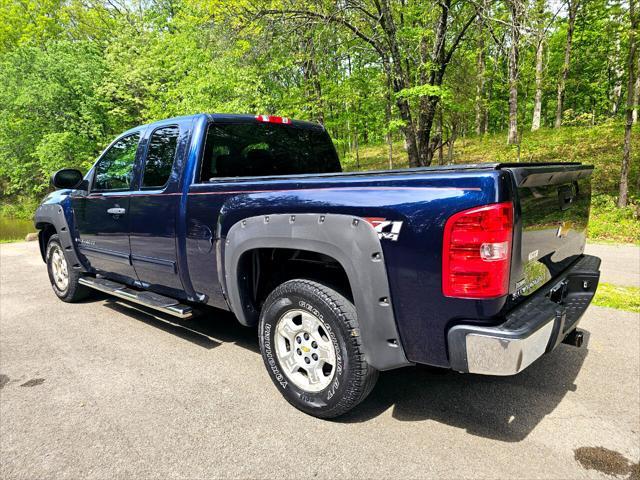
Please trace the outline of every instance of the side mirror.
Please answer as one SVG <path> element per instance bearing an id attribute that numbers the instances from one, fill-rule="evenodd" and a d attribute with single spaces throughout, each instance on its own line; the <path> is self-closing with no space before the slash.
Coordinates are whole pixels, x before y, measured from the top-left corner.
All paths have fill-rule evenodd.
<path id="1" fill-rule="evenodd" d="M 51 180 L 54 187 L 58 189 L 75 189 L 79 187 L 83 182 L 83 176 L 80 171 L 75 169 L 66 168 L 58 171 L 54 173 Z"/>

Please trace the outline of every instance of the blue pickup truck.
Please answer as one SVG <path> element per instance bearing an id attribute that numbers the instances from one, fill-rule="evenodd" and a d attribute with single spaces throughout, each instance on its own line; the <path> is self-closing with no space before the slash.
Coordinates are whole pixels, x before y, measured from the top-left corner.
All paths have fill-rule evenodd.
<path id="1" fill-rule="evenodd" d="M 131 129 L 114 140 L 85 175 L 69 168 L 56 172 L 51 180 L 57 189 L 43 200 L 35 215 L 41 253 L 55 294 L 63 301 L 76 302 L 95 289 L 186 320 L 209 306 L 232 311 L 243 326 L 256 327 L 266 370 L 287 401 L 308 414 L 324 418 L 339 416 L 360 403 L 372 390 L 379 372 L 419 363 L 477 374 L 513 376 L 562 342 L 580 347 L 584 335 L 576 328 L 598 286 L 600 259 L 584 254 L 591 195 L 591 166 L 573 163 L 507 164 L 494 163 L 383 171 L 343 173 L 330 137 L 321 125 L 274 116 L 203 114 L 170 119 Z"/>

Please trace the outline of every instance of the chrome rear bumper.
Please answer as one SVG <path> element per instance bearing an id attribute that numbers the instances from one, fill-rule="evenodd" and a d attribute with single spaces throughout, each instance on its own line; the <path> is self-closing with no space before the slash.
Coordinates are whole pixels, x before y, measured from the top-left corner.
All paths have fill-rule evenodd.
<path id="1" fill-rule="evenodd" d="M 495 326 L 485 326 L 462 324 L 452 327 L 448 333 L 448 344 L 451 367 L 457 371 L 489 375 L 507 376 L 519 373 L 544 354 L 554 349 L 569 334 L 575 329 L 580 319 L 594 296 L 598 284 L 600 259 L 590 256 L 583 256 L 573 266 L 568 268 L 550 288 L 537 292 L 530 298 L 516 308 L 505 315 L 506 322 Z"/>
<path id="2" fill-rule="evenodd" d="M 505 376 L 517 374 L 528 366 L 545 353 L 548 344 L 552 334 L 554 323 L 551 321 L 535 332 L 525 338 L 511 339 L 491 335 L 490 333 L 470 333 L 465 336 L 468 373 Z"/>

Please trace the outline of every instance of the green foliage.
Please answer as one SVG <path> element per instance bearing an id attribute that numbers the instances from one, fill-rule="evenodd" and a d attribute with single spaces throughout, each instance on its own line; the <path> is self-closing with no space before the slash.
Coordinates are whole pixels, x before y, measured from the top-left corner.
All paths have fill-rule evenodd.
<path id="1" fill-rule="evenodd" d="M 563 161 L 581 162 L 594 165 L 592 186 L 593 190 L 589 229 L 589 239 L 599 241 L 610 241 L 640 244 L 640 221 L 638 217 L 638 206 L 640 202 L 637 190 L 632 199 L 632 204 L 624 209 L 616 208 L 616 200 L 620 167 L 619 161 L 623 126 L 614 122 L 595 127 L 567 127 L 560 129 L 542 129 L 536 132 L 527 132 L 523 134 L 520 151 L 520 160 L 530 162 Z M 455 143 L 454 163 L 514 162 L 518 161 L 518 151 L 516 147 L 505 145 L 503 133 L 463 139 Z M 360 153 L 360 170 L 374 170 L 388 168 L 388 150 L 386 144 L 363 148 Z M 397 143 L 394 147 L 394 166 L 400 168 L 408 166 L 408 160 L 401 144 Z M 632 164 L 631 179 L 637 179 L 639 175 L 640 154 L 636 152 Z M 349 171 L 356 170 L 355 162 L 351 157 L 343 161 L 344 170 Z M 633 139 L 635 143 L 640 142 L 640 128 L 633 131 Z"/>
<path id="2" fill-rule="evenodd" d="M 22 217 L 49 188 L 49 176 L 62 165 L 86 170 L 105 146 L 119 133 L 136 125 L 171 116 L 208 112 L 272 113 L 324 123 L 347 169 L 388 168 L 387 134 L 393 136 L 394 167 L 407 166 L 401 132 L 411 123 L 400 118 L 397 101 L 407 100 L 417 126 L 420 106 L 429 97 L 439 100 L 432 133 L 442 131 L 445 161 L 452 143 L 452 162 L 579 160 L 596 164 L 592 236 L 637 241 L 637 224 L 632 207 L 618 212 L 612 205 L 617 188 L 622 139 L 621 115 L 626 81 L 625 53 L 629 44 L 627 7 L 622 0 L 592 0 L 582 3 L 577 19 L 563 116 L 566 128 L 529 133 L 535 88 L 535 30 L 541 24 L 544 28 L 543 126 L 553 123 L 558 75 L 563 62 L 566 37 L 566 9 L 542 0 L 542 13 L 529 4 L 519 59 L 519 123 L 523 136 L 520 148 L 504 144 L 508 115 L 507 51 L 509 44 L 509 11 L 507 2 L 487 2 L 491 29 L 481 28 L 472 17 L 478 2 L 452 2 L 445 45 L 448 49 L 469 18 L 472 22 L 449 61 L 441 86 L 429 81 L 438 71 L 438 62 L 429 54 L 435 40 L 441 3 L 388 1 L 397 29 L 397 45 L 407 74 L 405 88 L 394 87 L 393 63 L 387 63 L 363 36 L 387 49 L 389 40 L 377 22 L 376 2 L 341 3 L 294 0 L 134 0 L 122 2 L 64 0 L 0 0 L 0 200 L 3 212 Z M 486 107 L 491 135 L 474 139 L 476 105 Z M 295 14 L 262 15 L 259 10 L 289 8 L 329 15 L 322 19 Z M 484 45 L 485 93 L 477 98 L 479 46 Z M 638 156 L 636 151 L 631 163 L 632 199 L 637 199 Z M 633 133 L 633 145 L 638 145 L 638 128 Z M 625 229 L 610 229 L 615 221 Z"/>
<path id="3" fill-rule="evenodd" d="M 611 195 L 602 194 L 593 196 L 591 215 L 589 226 L 589 237 L 596 240 L 607 241 L 633 243 L 640 244 L 640 220 L 638 216 L 639 201 L 635 204 L 632 203 L 623 209 L 616 206 L 616 198 Z"/>
<path id="4" fill-rule="evenodd" d="M 51 173 L 62 166 L 86 168 L 95 157 L 97 144 L 103 141 L 105 113 L 95 87 L 95 78 L 100 78 L 103 71 L 103 62 L 99 51 L 89 42 L 54 41 L 49 43 L 46 50 L 31 46 L 21 47 L 0 57 L 0 170 L 0 181 L 4 195 L 18 194 L 37 196 L 46 190 Z"/>
<path id="5" fill-rule="evenodd" d="M 396 97 L 405 98 L 412 98 L 412 99 L 432 96 L 441 98 L 450 97 L 450 92 L 446 89 L 440 86 L 434 85 L 424 84 L 426 85 L 419 85 L 414 87 L 408 88 L 403 89 L 396 94 Z"/>
<path id="6" fill-rule="evenodd" d="M 636 287 L 628 287 L 615 285 L 607 283 L 600 283 L 593 301 L 593 305 L 640 313 L 640 288 Z"/>

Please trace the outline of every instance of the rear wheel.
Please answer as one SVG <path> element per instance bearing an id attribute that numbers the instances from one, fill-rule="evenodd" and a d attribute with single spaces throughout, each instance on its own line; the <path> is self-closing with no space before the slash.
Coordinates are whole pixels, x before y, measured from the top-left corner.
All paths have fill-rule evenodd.
<path id="1" fill-rule="evenodd" d="M 90 289 L 83 285 L 79 284 L 80 273 L 70 267 L 70 264 L 57 234 L 51 236 L 47 245 L 46 256 L 46 260 L 49 278 L 53 289 L 57 296 L 62 300 L 66 302 L 75 302 L 85 298 L 89 295 Z"/>
<path id="2" fill-rule="evenodd" d="M 263 307 L 260 320 L 260 345 L 263 358 L 270 376 L 287 401 L 300 410 L 316 417 L 329 418 L 343 414 L 357 405 L 370 393 L 377 379 L 378 372 L 366 362 L 362 349 L 355 308 L 351 302 L 335 290 L 319 283 L 307 280 L 291 280 L 280 285 L 269 295 Z"/>

